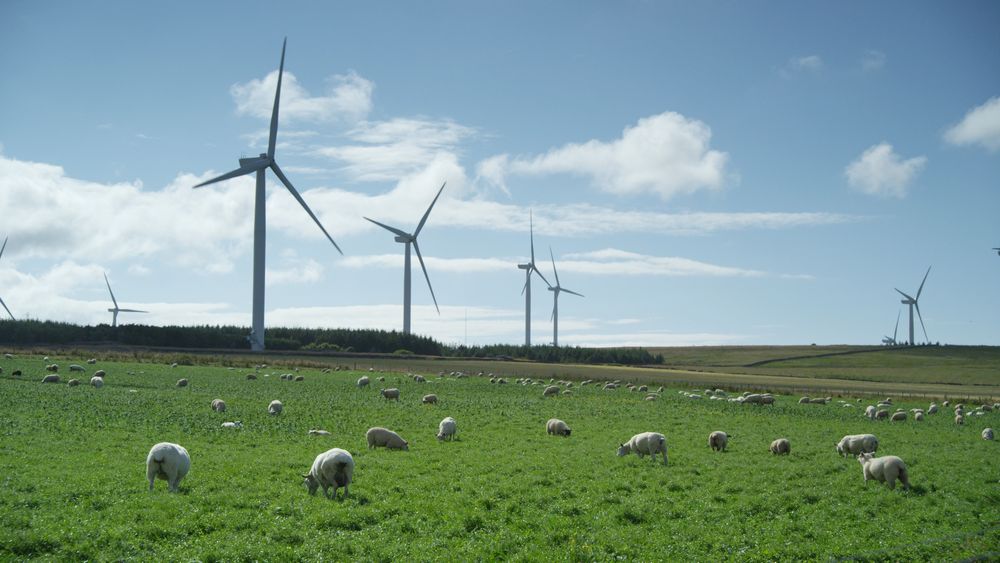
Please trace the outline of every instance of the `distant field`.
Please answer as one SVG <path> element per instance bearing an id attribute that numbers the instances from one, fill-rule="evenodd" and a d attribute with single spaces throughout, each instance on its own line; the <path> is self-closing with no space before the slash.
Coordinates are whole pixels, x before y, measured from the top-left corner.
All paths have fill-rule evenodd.
<path id="1" fill-rule="evenodd" d="M 0 403 L 0 560 L 363 560 L 368 561 L 455 560 L 805 560 L 851 558 L 870 560 L 947 560 L 1000 557 L 1000 443 L 980 439 L 983 426 L 1000 427 L 1000 411 L 955 426 L 947 410 L 922 422 L 874 423 L 859 416 L 864 403 L 797 405 L 797 396 L 782 396 L 770 407 L 686 398 L 670 387 L 655 401 L 643 401 L 644 394 L 574 385 L 572 395 L 543 399 L 541 385 L 491 384 L 487 378 L 431 377 L 422 385 L 400 373 L 320 372 L 321 362 L 274 358 L 256 381 L 245 381 L 245 358 L 194 357 L 195 365 L 172 367 L 161 362 L 100 360 L 95 367 L 109 371 L 104 389 L 40 383 L 45 362 L 38 356 L 0 360 Z M 901 456 L 909 465 L 914 490 L 905 492 L 863 482 L 858 461 L 837 456 L 832 445 L 845 433 L 874 432 L 880 439 L 880 454 Z M 331 447 L 348 448 L 356 459 L 355 479 L 346 502 L 310 497 L 300 483 L 315 455 Z M 163 481 L 148 493 L 143 462 L 150 447 L 158 441 L 180 442 L 192 455 L 192 468 L 178 495 L 166 493 Z M 666 434 L 670 465 L 614 455 L 617 444 L 646 429 Z M 367 450 L 363 432 L 375 424 L 390 427 L 410 441 L 410 452 Z M 389 403 L 377 396 L 378 383 L 359 390 L 354 381 L 364 373 L 401 389 L 401 401 Z M 435 441 L 437 422 L 446 415 L 458 419 L 459 440 L 448 444 Z M 726 453 L 711 453 L 705 441 L 712 430 L 725 430 L 734 436 Z M 550 417 L 562 418 L 574 429 L 571 438 L 547 437 L 543 424 Z M 792 455 L 772 457 L 766 446 L 778 436 L 791 439 Z M 284 401 L 284 415 L 269 417 L 265 407 L 272 398 Z M 220 415 L 208 408 L 212 398 L 226 399 L 229 409 Z M 84 357 L 59 357 L 65 382 L 69 363 L 83 363 Z M 438 406 L 420 405 L 421 395 L 433 392 L 441 398 Z M 246 427 L 235 432 L 220 428 L 224 420 L 241 420 Z M 277 376 L 288 371 L 305 376 L 304 382 L 280 381 Z M 922 400 L 896 400 L 903 409 L 928 405 Z M 326 428 L 332 437 L 308 437 L 309 428 Z M 173 385 L 182 376 L 191 382 L 185 389 Z"/>

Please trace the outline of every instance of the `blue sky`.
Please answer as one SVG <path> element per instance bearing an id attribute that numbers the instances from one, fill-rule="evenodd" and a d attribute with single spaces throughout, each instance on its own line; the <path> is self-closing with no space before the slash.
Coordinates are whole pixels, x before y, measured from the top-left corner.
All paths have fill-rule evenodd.
<path id="1" fill-rule="evenodd" d="M 0 232 L 10 240 L 0 262 L 0 296 L 16 316 L 88 323 L 109 322 L 106 271 L 122 306 L 152 311 L 120 320 L 158 324 L 250 323 L 253 181 L 250 177 L 192 191 L 189 186 L 237 167 L 237 158 L 263 152 L 282 39 L 289 38 L 276 159 L 345 253 L 339 256 L 291 196 L 268 175 L 268 325 L 401 328 L 402 248 L 362 215 L 411 231 L 442 182 L 449 182 L 419 239 L 442 313 L 437 315 L 419 271 L 414 272 L 413 330 L 452 343 L 522 342 L 523 338 L 523 272 L 515 267 L 528 255 L 528 211 L 535 215 L 536 262 L 551 282 L 550 245 L 564 286 L 587 297 L 560 297 L 560 343 L 586 345 L 876 343 L 892 329 L 901 306 L 894 287 L 914 293 L 928 266 L 933 266 L 920 301 L 930 341 L 985 345 L 1000 342 L 1000 255 L 1000 190 L 1000 38 L 1000 6 L 993 2 L 799 2 L 291 3 L 96 3 L 6 1 L 0 8 Z M 533 283 L 533 342 L 551 341 L 551 295 L 537 278 Z"/>

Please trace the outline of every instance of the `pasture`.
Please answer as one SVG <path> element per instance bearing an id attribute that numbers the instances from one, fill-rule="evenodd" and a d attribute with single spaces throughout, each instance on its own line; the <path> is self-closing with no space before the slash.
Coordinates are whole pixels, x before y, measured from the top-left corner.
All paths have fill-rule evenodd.
<path id="1" fill-rule="evenodd" d="M 0 558 L 211 560 L 593 560 L 954 559 L 1000 555 L 1000 471 L 997 443 L 980 439 L 983 427 L 1000 428 L 1000 412 L 968 417 L 964 426 L 955 426 L 950 408 L 921 422 L 873 422 L 861 417 L 866 401 L 799 406 L 797 396 L 779 396 L 772 406 L 688 399 L 669 386 L 657 401 L 643 401 L 645 394 L 574 384 L 571 395 L 542 398 L 543 385 L 493 384 L 485 377 L 452 378 L 426 372 L 427 383 L 415 383 L 403 373 L 320 372 L 315 361 L 295 372 L 288 366 L 260 369 L 254 382 L 244 379 L 254 369 L 206 365 L 171 367 L 162 363 L 100 361 L 92 367 L 81 357 L 56 358 L 63 383 L 43 385 L 44 359 L 23 353 L 0 363 L 0 433 Z M 879 455 L 898 455 L 909 465 L 912 491 L 891 490 L 874 482 L 865 485 L 856 459 L 838 457 L 833 448 L 842 435 L 871 432 L 879 436 Z M 334 446 L 350 450 L 356 463 L 350 498 L 339 502 L 309 495 L 300 483 L 316 455 Z M 149 493 L 145 479 L 145 456 L 160 441 L 180 443 L 191 453 L 192 465 L 177 494 L 168 494 L 163 480 Z M 669 465 L 614 454 L 619 443 L 647 429 L 667 435 Z M 364 434 L 372 426 L 387 426 L 409 441 L 410 451 L 367 450 Z M 458 421 L 458 440 L 437 442 L 437 423 L 447 415 Z M 710 451 L 706 437 L 715 429 L 734 435 L 725 454 Z M 545 435 L 544 422 L 556 416 L 573 428 L 569 439 Z M 771 456 L 767 445 L 778 436 L 791 439 L 791 456 Z M 400 387 L 400 402 L 387 402 L 377 394 L 380 385 Z M 101 390 L 85 384 L 96 368 L 109 373 Z M 270 417 L 265 410 L 273 398 L 284 402 L 284 414 Z M 210 402 L 217 397 L 227 401 L 226 413 L 212 412 Z M 903 409 L 928 406 L 922 401 L 896 400 Z M 374 379 L 368 389 L 355 388 L 360 374 Z M 439 395 L 436 406 L 419 403 L 427 392 Z M 70 362 L 85 366 L 85 377 L 68 372 Z M 305 376 L 301 382 L 279 380 L 282 372 Z M 308 436 L 310 428 L 326 428 L 333 436 Z M 221 422 L 238 420 L 243 429 L 221 429 Z M 84 385 L 67 387 L 70 377 L 80 377 Z M 191 382 L 185 389 L 174 386 L 182 376 Z"/>

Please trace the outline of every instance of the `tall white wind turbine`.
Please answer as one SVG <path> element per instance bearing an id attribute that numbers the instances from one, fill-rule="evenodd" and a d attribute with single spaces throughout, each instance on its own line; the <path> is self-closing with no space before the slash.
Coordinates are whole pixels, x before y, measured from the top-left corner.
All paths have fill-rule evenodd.
<path id="1" fill-rule="evenodd" d="M 585 297 L 581 294 L 562 287 L 560 283 L 554 260 L 554 256 L 550 246 L 550 257 L 552 261 L 553 270 L 556 282 L 555 286 L 549 286 L 548 290 L 553 292 L 554 304 L 551 320 L 553 321 L 553 345 L 558 348 L 558 301 L 560 293 L 564 292 L 582 297 Z"/>
<path id="2" fill-rule="evenodd" d="M 15 318 L 7 306 L 0 297 L 0 303 L 6 311 L 12 320 L 16 320 Z M 0 257 L 2 257 L 3 251 L 5 249 L 7 242 L 7 238 L 6 236 L 4 242 L 0 249 Z"/>
<path id="3" fill-rule="evenodd" d="M 526 281 L 521 293 L 525 295 L 525 346 L 531 346 L 531 276 L 534 271 L 548 285 L 550 285 L 544 275 L 536 268 L 533 243 L 533 218 L 529 210 L 529 223 L 531 248 L 530 261 L 527 263 L 517 265 L 518 268 L 526 271 Z"/>
<path id="4" fill-rule="evenodd" d="M 884 336 L 882 340 L 883 344 L 891 346 L 897 346 L 898 327 L 901 311 L 898 311 L 897 315 L 897 319 L 895 327 L 893 337 Z"/>
<path id="5" fill-rule="evenodd" d="M 120 312 L 125 312 L 148 313 L 148 311 L 129 309 L 123 309 L 119 307 L 110 286 L 106 273 L 104 275 L 107 286 L 114 305 L 114 307 L 107 310 L 113 313 L 113 317 L 112 328 L 117 327 L 117 317 Z"/>
<path id="6" fill-rule="evenodd" d="M 925 282 L 931 268 L 929 267 L 918 289 L 916 297 L 912 297 L 896 288 L 894 289 L 906 299 L 901 300 L 901 303 L 909 306 L 909 346 L 915 346 L 914 331 L 914 321 L 913 312 L 915 307 L 925 336 L 925 340 L 929 341 L 920 311 L 918 302 Z"/>
<path id="7" fill-rule="evenodd" d="M 310 216 L 338 252 L 343 253 L 298 192 L 283 173 L 275 160 L 275 153 L 279 108 L 279 102 L 287 37 L 283 44 L 278 79 L 271 118 L 267 152 L 253 158 L 240 158 L 240 168 L 194 186 L 196 188 L 256 172 L 255 210 L 254 215 L 254 255 L 252 317 L 252 329 L 249 338 L 252 351 L 260 351 L 265 349 L 264 332 L 264 299 L 266 226 L 265 215 L 265 171 L 269 168 Z"/>
<path id="8" fill-rule="evenodd" d="M 394 241 L 405 244 L 404 280 L 403 329 L 404 334 L 410 334 L 411 330 L 411 244 L 416 252 L 438 314 L 440 313 L 429 277 L 418 245 L 417 238 L 434 206 L 445 186 L 445 181 L 430 204 L 415 230 L 412 234 L 379 222 L 367 217 L 365 219 L 395 234 Z"/>

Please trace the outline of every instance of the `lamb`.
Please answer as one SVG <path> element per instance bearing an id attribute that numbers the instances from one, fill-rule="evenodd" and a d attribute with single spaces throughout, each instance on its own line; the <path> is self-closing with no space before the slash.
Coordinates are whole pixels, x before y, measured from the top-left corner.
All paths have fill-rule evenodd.
<path id="1" fill-rule="evenodd" d="M 225 412 L 226 408 L 226 405 L 224 401 L 220 399 L 214 399 L 211 403 L 211 407 L 213 411 L 218 412 Z"/>
<path id="2" fill-rule="evenodd" d="M 906 412 L 901 411 L 899 412 L 893 413 L 890 420 L 893 421 L 905 421 L 907 418 Z"/>
<path id="3" fill-rule="evenodd" d="M 352 479 L 354 467 L 354 460 L 350 453 L 340 448 L 333 448 L 316 456 L 309 473 L 303 475 L 304 480 L 303 485 L 307 487 L 310 495 L 314 495 L 319 487 L 323 486 L 324 496 L 329 499 L 335 499 L 339 488 L 343 487 L 345 492 L 343 498 L 347 498 L 350 483 Z M 333 491 L 332 497 L 328 491 L 332 485 Z"/>
<path id="4" fill-rule="evenodd" d="M 60 379 L 59 375 L 54 374 L 50 374 L 45 376 L 42 381 L 44 383 L 57 383 L 61 380 Z"/>
<path id="5" fill-rule="evenodd" d="M 268 413 L 271 415 L 278 415 L 282 413 L 283 409 L 283 404 L 278 400 L 274 400 L 269 403 L 268 409 Z"/>
<path id="6" fill-rule="evenodd" d="M 370 383 L 370 379 L 366 376 L 362 376 L 357 380 L 356 385 L 359 388 L 367 387 Z"/>
<path id="7" fill-rule="evenodd" d="M 308 435 L 317 436 L 329 436 L 332 434 L 331 433 L 325 430 L 321 429 L 311 429 L 308 431 Z"/>
<path id="8" fill-rule="evenodd" d="M 773 441 L 770 445 L 770 451 L 775 455 L 786 455 L 790 454 L 790 443 L 788 439 L 784 438 L 780 438 Z"/>
<path id="9" fill-rule="evenodd" d="M 168 481 L 168 492 L 178 492 L 180 482 L 186 475 L 190 469 L 191 459 L 186 449 L 179 445 L 166 442 L 155 444 L 151 449 L 146 459 L 147 471 L 147 478 L 149 482 L 149 491 L 153 490 L 154 482 L 157 478 Z"/>
<path id="10" fill-rule="evenodd" d="M 439 424 L 439 430 L 436 436 L 439 441 L 442 441 L 446 439 L 452 440 L 457 430 L 456 420 L 450 416 L 443 419 Z"/>
<path id="11" fill-rule="evenodd" d="M 725 451 L 728 441 L 729 436 L 725 432 L 719 431 L 713 431 L 709 436 L 708 444 L 713 451 Z"/>
<path id="12" fill-rule="evenodd" d="M 397 433 L 382 427 L 372 427 L 366 433 L 366 437 L 369 449 L 377 447 L 385 447 L 388 449 L 400 449 L 408 452 L 408 442 L 401 438 Z"/>
<path id="13" fill-rule="evenodd" d="M 557 435 L 565 437 L 569 437 L 571 434 L 571 430 L 565 422 L 559 419 L 552 418 L 547 421 L 546 426 L 546 431 L 548 435 Z"/>
<path id="14" fill-rule="evenodd" d="M 546 387 L 543 391 L 543 397 L 547 397 L 551 396 L 558 395 L 560 391 L 559 386 L 551 385 Z"/>
<path id="15" fill-rule="evenodd" d="M 981 435 L 982 439 L 992 441 L 990 440 L 994 440 L 994 433 L 992 428 L 986 428 L 982 431 Z"/>
<path id="16" fill-rule="evenodd" d="M 394 400 L 398 401 L 400 393 L 398 388 L 390 388 L 388 389 L 383 389 L 380 391 L 383 397 L 389 400 Z"/>
<path id="17" fill-rule="evenodd" d="M 81 382 L 77 379 L 72 379 L 68 381 L 68 386 L 73 387 L 78 386 Z"/>
<path id="18" fill-rule="evenodd" d="M 422 397 L 422 404 L 436 404 L 438 400 L 437 394 L 429 394 Z"/>
<path id="19" fill-rule="evenodd" d="M 92 386 L 99 389 L 100 388 L 104 385 L 104 381 L 102 377 L 95 376 L 91 378 L 90 383 Z"/>
<path id="20" fill-rule="evenodd" d="M 641 458 L 648 453 L 655 462 L 655 455 L 662 452 L 663 456 L 663 464 L 667 466 L 668 460 L 667 445 L 664 435 L 656 432 L 645 432 L 635 435 L 627 442 L 620 445 L 617 451 L 619 457 L 627 455 L 633 451 Z"/>
<path id="21" fill-rule="evenodd" d="M 878 440 L 873 434 L 861 434 L 857 435 L 846 435 L 836 444 L 836 451 L 840 454 L 846 457 L 849 455 L 856 455 L 862 453 L 869 453 L 877 451 L 878 445 Z"/>
<path id="22" fill-rule="evenodd" d="M 899 457 L 893 456 L 885 456 L 876 458 L 870 453 L 860 453 L 857 458 L 862 467 L 864 479 L 866 486 L 868 481 L 873 479 L 880 482 L 886 482 L 891 490 L 895 488 L 895 482 L 897 478 L 903 485 L 905 490 L 910 488 L 906 465 Z"/>
<path id="23" fill-rule="evenodd" d="M 221 426 L 224 428 L 234 428 L 239 429 L 243 427 L 241 421 L 237 421 L 233 422 L 223 422 Z"/>
<path id="24" fill-rule="evenodd" d="M 871 420 L 875 420 L 876 414 L 876 408 L 874 406 L 868 405 L 865 411 L 865 416 L 869 418 Z"/>
<path id="25" fill-rule="evenodd" d="M 70 372 L 84 372 L 85 370 L 82 366 L 74 364 L 71 364 L 69 367 Z"/>
<path id="26" fill-rule="evenodd" d="M 176 382 L 176 387 L 180 388 L 182 387 L 186 387 L 188 384 L 188 380 L 183 378 Z"/>

